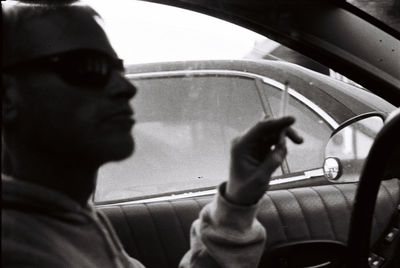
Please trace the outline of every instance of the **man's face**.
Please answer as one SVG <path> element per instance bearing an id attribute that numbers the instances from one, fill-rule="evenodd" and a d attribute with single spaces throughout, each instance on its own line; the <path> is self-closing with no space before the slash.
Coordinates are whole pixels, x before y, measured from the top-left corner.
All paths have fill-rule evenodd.
<path id="1" fill-rule="evenodd" d="M 84 161 L 91 161 L 95 164 L 102 164 L 109 161 L 122 159 L 130 155 L 133 150 L 134 144 L 130 133 L 133 123 L 132 115 L 133 111 L 129 105 L 129 101 L 137 91 L 123 76 L 117 69 L 110 70 L 108 79 L 97 85 L 99 79 L 92 73 L 93 69 L 107 67 L 99 63 L 103 60 L 95 55 L 85 59 L 78 57 L 76 63 L 60 69 L 55 67 L 45 68 L 45 63 L 39 64 L 36 70 L 24 71 L 23 80 L 19 83 L 21 96 L 19 119 L 19 134 L 26 145 L 45 154 L 63 157 L 67 160 L 73 158 Z M 80 76 L 68 75 L 69 71 L 75 73 L 77 70 L 68 70 L 68 68 L 81 69 Z M 67 57 L 70 64 L 72 56 L 68 55 Z M 67 75 L 62 73 L 67 71 Z"/>
<path id="2" fill-rule="evenodd" d="M 75 7 L 73 8 L 59 8 L 35 17 L 30 17 L 28 21 L 23 21 L 7 39 L 16 42 L 15 47 L 10 47 L 10 51 L 14 53 L 10 60 L 17 58 L 20 62 L 10 68 L 7 72 L 16 77 L 16 86 L 19 96 L 17 104 L 18 114 L 13 125 L 13 135 L 16 145 L 25 150 L 47 157 L 53 157 L 67 163 L 74 162 L 97 166 L 109 161 L 120 160 L 130 155 L 135 147 L 131 133 L 133 122 L 132 116 L 133 112 L 128 101 L 135 95 L 136 89 L 122 74 L 123 68 L 102 29 L 90 12 Z"/>
<path id="3" fill-rule="evenodd" d="M 72 53 L 66 56 L 67 64 L 61 68 L 57 68 L 57 64 L 64 64 L 61 59 L 46 69 L 46 63 L 37 64 L 37 69 L 26 68 L 23 72 L 23 80 L 18 83 L 21 91 L 19 121 L 19 134 L 26 145 L 39 152 L 57 157 L 63 157 L 67 160 L 73 158 L 84 161 L 91 161 L 95 164 L 102 164 L 109 161 L 122 159 L 130 155 L 133 150 L 134 144 L 130 133 L 133 124 L 132 111 L 129 101 L 137 91 L 123 76 L 118 69 L 114 69 L 106 65 L 106 58 L 102 59 L 98 53 L 91 54 L 89 50 L 77 56 Z M 101 74 L 106 68 L 110 68 L 108 78 L 101 82 Z M 70 59 L 76 57 L 76 62 Z"/>

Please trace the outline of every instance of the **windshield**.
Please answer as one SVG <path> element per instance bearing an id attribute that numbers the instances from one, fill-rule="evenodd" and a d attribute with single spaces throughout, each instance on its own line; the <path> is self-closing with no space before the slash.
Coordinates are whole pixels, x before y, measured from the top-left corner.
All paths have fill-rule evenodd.
<path id="1" fill-rule="evenodd" d="M 381 21 L 385 23 L 385 24 L 399 32 L 400 32 L 400 0 L 367 0 L 369 1 L 361 0 L 347 0 L 347 2 L 351 4 L 372 16 Z"/>

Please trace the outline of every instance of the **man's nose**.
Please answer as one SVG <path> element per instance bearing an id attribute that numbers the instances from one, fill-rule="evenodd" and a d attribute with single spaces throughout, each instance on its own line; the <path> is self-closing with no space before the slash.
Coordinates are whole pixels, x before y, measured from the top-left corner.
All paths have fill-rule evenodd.
<path id="1" fill-rule="evenodd" d="M 124 75 L 118 72 L 113 72 L 111 75 L 110 80 L 107 86 L 107 94 L 112 98 L 119 98 L 130 99 L 135 96 L 137 92 L 137 88 L 128 80 L 124 77 Z"/>

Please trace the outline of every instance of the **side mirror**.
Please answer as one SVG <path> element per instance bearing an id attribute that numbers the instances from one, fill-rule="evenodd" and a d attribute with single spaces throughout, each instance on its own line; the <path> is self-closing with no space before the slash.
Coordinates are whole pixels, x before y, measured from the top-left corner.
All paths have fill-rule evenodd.
<path id="1" fill-rule="evenodd" d="M 323 169 L 325 178 L 332 182 L 339 183 L 358 182 L 362 168 L 374 140 L 377 134 L 382 127 L 384 123 L 382 115 L 377 113 L 368 113 L 353 118 L 345 122 L 335 130 L 328 142 L 325 151 L 325 159 Z"/>
<path id="2" fill-rule="evenodd" d="M 339 159 L 335 157 L 329 157 L 324 160 L 323 169 L 324 177 L 331 181 L 334 181 L 340 178 L 342 174 L 343 169 L 341 165 L 340 159 Z"/>

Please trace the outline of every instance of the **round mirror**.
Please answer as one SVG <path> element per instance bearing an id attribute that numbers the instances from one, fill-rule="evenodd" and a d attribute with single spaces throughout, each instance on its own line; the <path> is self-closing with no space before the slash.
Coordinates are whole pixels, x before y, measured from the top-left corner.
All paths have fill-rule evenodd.
<path id="1" fill-rule="evenodd" d="M 362 115 L 362 116 L 354 118 L 344 123 L 334 135 L 329 140 L 325 152 L 325 159 L 323 168 L 325 177 L 329 180 L 333 181 L 337 183 L 358 182 L 364 162 L 368 154 L 376 135 L 383 126 L 383 121 L 382 117 L 375 115 Z"/>
<path id="2" fill-rule="evenodd" d="M 326 179 L 331 180 L 335 180 L 339 179 L 342 173 L 342 169 L 341 166 L 340 161 L 338 158 L 332 157 L 328 157 L 330 158 L 325 159 L 323 167 L 324 175 Z"/>

